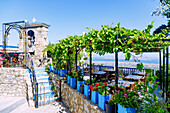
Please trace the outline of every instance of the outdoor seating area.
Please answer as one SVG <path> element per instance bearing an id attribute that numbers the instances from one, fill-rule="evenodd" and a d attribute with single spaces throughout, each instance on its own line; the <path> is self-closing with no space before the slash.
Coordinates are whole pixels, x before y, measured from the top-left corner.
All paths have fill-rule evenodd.
<path id="1" fill-rule="evenodd" d="M 53 69 L 54 72 L 62 75 L 63 71 L 65 72 L 64 76 L 67 80 L 67 84 L 71 85 L 69 87 L 75 88 L 86 96 L 90 100 L 94 103 L 98 105 L 99 108 L 107 113 L 112 112 L 126 113 L 131 113 L 147 111 L 153 112 L 159 105 L 159 109 L 165 111 L 167 106 L 168 98 L 166 94 L 166 101 L 164 101 L 164 104 L 157 104 L 161 100 L 154 93 L 158 86 L 159 86 L 159 82 L 156 81 L 157 77 L 155 74 L 156 70 L 144 68 L 144 64 L 139 61 L 135 68 L 129 67 L 118 67 L 118 53 L 123 51 L 125 53 L 125 60 L 130 60 L 132 52 L 136 54 L 141 54 L 144 52 L 152 52 L 154 46 L 154 51 L 160 52 L 164 48 L 166 44 L 169 45 L 169 39 L 162 39 L 162 37 L 158 37 L 154 35 L 148 34 L 145 31 L 141 36 L 140 31 L 136 31 L 132 36 L 127 35 L 126 32 L 135 32 L 128 29 L 120 28 L 119 23 L 114 27 L 104 27 L 103 25 L 101 30 L 92 30 L 86 33 L 81 36 L 71 36 L 61 40 L 54 45 L 48 45 L 45 51 L 52 51 L 51 48 L 55 48 L 55 55 L 51 56 L 55 63 L 50 64 L 46 67 L 50 69 L 49 70 Z M 99 65 L 92 65 L 92 53 L 103 55 L 107 53 L 114 53 L 115 57 L 115 66 Z M 88 63 L 84 63 L 87 59 L 87 57 L 82 59 L 84 50 L 87 54 L 88 52 L 89 61 Z M 148 40 L 144 42 L 133 37 L 140 37 L 138 36 L 144 37 Z M 111 33 L 107 38 L 101 39 L 104 35 L 108 35 L 108 32 Z M 163 93 L 168 93 L 168 89 L 164 90 L 165 89 L 159 91 Z M 148 49 L 145 48 L 147 41 L 150 43 Z M 159 44 L 163 40 L 165 41 L 164 45 Z M 154 37 L 154 40 L 148 38 L 147 36 Z M 135 43 L 131 44 L 132 41 L 135 42 L 139 41 L 141 43 Z M 160 45 L 160 47 L 155 46 L 155 43 Z M 113 32 L 109 32 L 111 28 Z M 150 103 L 154 106 L 149 106 Z M 156 41 L 155 40 L 160 40 L 160 42 Z M 146 29 L 150 29 L 148 26 Z M 106 43 L 109 46 L 105 46 Z M 108 105 L 113 107 L 107 107 Z M 88 39 L 92 36 L 93 38 Z M 124 39 L 126 41 L 124 44 Z M 169 64 L 166 62 L 167 66 Z M 166 73 L 166 78 L 168 75 Z M 151 98 L 146 98 L 148 96 Z M 100 47 L 103 45 L 103 48 Z M 119 33 L 115 32 L 119 31 Z M 166 81 L 166 85 L 168 84 Z"/>

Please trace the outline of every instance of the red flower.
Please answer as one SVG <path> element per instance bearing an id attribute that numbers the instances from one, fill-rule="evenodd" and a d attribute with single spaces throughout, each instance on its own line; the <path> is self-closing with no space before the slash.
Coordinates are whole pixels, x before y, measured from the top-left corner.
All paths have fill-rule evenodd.
<path id="1" fill-rule="evenodd" d="M 102 83 L 105 84 L 105 83 L 106 82 Z"/>
<path id="2" fill-rule="evenodd" d="M 89 88 L 92 90 L 93 86 L 91 84 Z"/>
<path id="3" fill-rule="evenodd" d="M 19 61 L 16 62 L 19 63 Z"/>
<path id="4" fill-rule="evenodd" d="M 92 91 L 94 91 L 94 88 L 91 88 Z"/>
<path id="5" fill-rule="evenodd" d="M 71 71 L 68 71 L 68 73 L 71 73 Z"/>
<path id="6" fill-rule="evenodd" d="M 100 87 L 103 88 L 103 86 Z"/>
<path id="7" fill-rule="evenodd" d="M 118 95 L 120 91 L 118 89 Z"/>
<path id="8" fill-rule="evenodd" d="M 96 83 L 96 87 L 100 86 L 99 85 L 99 83 Z"/>
<path id="9" fill-rule="evenodd" d="M 104 85 L 107 86 L 107 84 Z"/>
<path id="10" fill-rule="evenodd" d="M 129 95 L 125 94 L 123 95 L 126 97 Z"/>
<path id="11" fill-rule="evenodd" d="M 16 52 L 15 54 L 14 52 L 14 56 L 17 56 Z"/>

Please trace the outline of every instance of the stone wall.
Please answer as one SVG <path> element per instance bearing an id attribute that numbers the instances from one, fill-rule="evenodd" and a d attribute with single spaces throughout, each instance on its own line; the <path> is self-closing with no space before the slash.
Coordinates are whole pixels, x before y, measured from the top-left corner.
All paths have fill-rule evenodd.
<path id="1" fill-rule="evenodd" d="M 30 85 L 30 81 L 28 80 L 30 80 L 29 75 L 30 74 L 26 73 L 26 69 L 9 68 L 0 68 L 0 96 L 26 96 L 27 94 L 28 89 Z"/>
<path id="2" fill-rule="evenodd" d="M 70 87 L 66 82 L 65 84 L 66 80 L 62 80 L 61 89 L 61 93 L 62 101 L 69 109 L 72 113 L 105 113 L 105 111 L 101 110 L 98 106 L 98 104 L 94 104 L 92 101 L 88 100 L 85 96 L 75 89 Z M 59 84 L 57 79 L 58 77 L 54 74 L 51 73 L 50 76 L 55 87 L 57 85 L 55 84 Z M 59 92 L 56 93 L 59 94 Z M 55 82 L 57 83 L 54 83 Z"/>
<path id="3" fill-rule="evenodd" d="M 65 105 L 69 107 L 69 110 L 73 113 L 105 113 L 105 111 L 103 111 L 100 109 L 99 108 L 97 105 L 98 104 L 95 104 L 86 98 L 85 96 L 75 89 L 72 88 L 66 83 L 65 82 L 62 88 L 62 101 Z"/>

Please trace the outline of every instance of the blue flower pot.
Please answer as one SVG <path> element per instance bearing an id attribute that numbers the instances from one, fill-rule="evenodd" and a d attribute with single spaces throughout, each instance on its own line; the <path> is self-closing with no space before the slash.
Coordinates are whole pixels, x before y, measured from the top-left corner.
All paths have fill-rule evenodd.
<path id="1" fill-rule="evenodd" d="M 105 107 L 105 102 L 108 101 L 111 96 L 111 95 L 102 96 L 102 95 L 98 93 L 98 107 L 102 109 L 103 110 L 107 109 Z"/>
<path id="2" fill-rule="evenodd" d="M 92 91 L 91 89 L 91 101 L 96 104 L 97 102 L 98 104 L 98 92 L 96 91 Z"/>
<path id="3" fill-rule="evenodd" d="M 58 75 L 60 75 L 60 70 L 58 70 Z"/>
<path id="4" fill-rule="evenodd" d="M 122 105 L 118 104 L 118 113 L 126 113 L 126 110 Z"/>
<path id="5" fill-rule="evenodd" d="M 136 111 L 136 109 L 134 108 L 124 108 L 122 105 L 118 104 L 118 113 L 135 113 Z"/>
<path id="6" fill-rule="evenodd" d="M 49 66 L 49 71 L 53 72 L 51 71 L 53 71 L 53 67 L 55 66 Z"/>
<path id="7" fill-rule="evenodd" d="M 89 85 L 84 84 L 84 94 L 86 97 L 90 97 L 90 90 Z"/>
<path id="8" fill-rule="evenodd" d="M 58 73 L 58 70 L 56 70 L 52 71 L 56 74 Z"/>
<path id="9" fill-rule="evenodd" d="M 69 78 L 70 80 L 70 85 L 71 87 L 75 87 L 76 78 Z"/>
<path id="10" fill-rule="evenodd" d="M 80 85 L 84 84 L 86 82 L 84 81 L 78 81 L 77 79 L 77 90 L 80 91 Z"/>
<path id="11" fill-rule="evenodd" d="M 126 113 L 135 113 L 136 111 L 136 109 L 134 108 L 124 108 L 126 109 Z"/>
<path id="12" fill-rule="evenodd" d="M 61 70 L 60 71 L 60 75 L 61 77 L 65 77 L 67 72 L 67 70 L 65 69 Z"/>
<path id="13" fill-rule="evenodd" d="M 81 69 L 79 68 L 81 67 L 77 66 L 77 70 Z"/>
<path id="14" fill-rule="evenodd" d="M 52 67 L 52 72 L 56 71 L 55 70 L 55 67 L 53 65 Z"/>
<path id="15" fill-rule="evenodd" d="M 70 78 L 69 77 L 71 76 L 67 76 L 67 84 L 70 84 Z"/>
<path id="16" fill-rule="evenodd" d="M 156 79 L 156 82 L 159 82 L 159 79 Z"/>

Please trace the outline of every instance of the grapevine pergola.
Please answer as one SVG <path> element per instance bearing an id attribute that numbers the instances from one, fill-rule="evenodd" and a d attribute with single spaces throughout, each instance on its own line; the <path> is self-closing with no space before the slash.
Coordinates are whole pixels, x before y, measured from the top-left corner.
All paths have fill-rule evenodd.
<path id="1" fill-rule="evenodd" d="M 104 55 L 106 53 L 115 53 L 115 74 L 116 78 L 115 83 L 116 90 L 118 89 L 118 85 L 117 87 L 118 81 L 118 52 L 123 51 L 121 52 L 126 53 L 125 58 L 125 60 L 129 60 L 131 57 L 131 53 L 129 52 L 133 52 L 136 54 L 141 54 L 144 52 L 159 52 L 162 48 L 164 52 L 167 47 L 166 51 L 168 54 L 168 47 L 170 44 L 170 39 L 166 39 L 165 33 L 166 35 L 167 31 L 165 29 L 164 33 L 155 34 L 151 35 L 150 31 L 153 26 L 152 23 L 145 28 L 147 29 L 141 30 L 134 29 L 132 30 L 123 28 L 125 27 L 120 27 L 120 23 L 119 23 L 113 27 L 105 25 L 104 26 L 102 25 L 100 30 L 96 30 L 88 28 L 89 32 L 84 34 L 80 36 L 74 35 L 76 36 L 70 36 L 64 39 L 61 39 L 59 42 L 52 46 L 52 44 L 48 45 L 44 50 L 44 52 L 46 51 L 50 51 L 53 57 L 53 61 L 60 66 L 62 66 L 68 64 L 70 65 L 70 59 L 72 62 L 75 61 L 75 68 L 77 71 L 77 56 L 80 52 L 82 50 L 85 48 L 85 51 L 89 54 L 90 58 L 90 74 L 89 72 L 90 78 L 90 85 L 91 83 L 91 76 L 92 56 L 92 52 L 96 53 L 100 55 Z M 167 53 L 166 71 L 167 81 L 168 79 L 168 55 Z M 138 64 L 139 70 L 143 68 L 143 64 Z M 168 89 L 168 82 L 166 82 L 167 83 L 166 85 Z M 68 68 L 67 66 L 67 70 L 70 70 L 69 66 Z M 167 89 L 166 92 L 167 94 Z"/>

